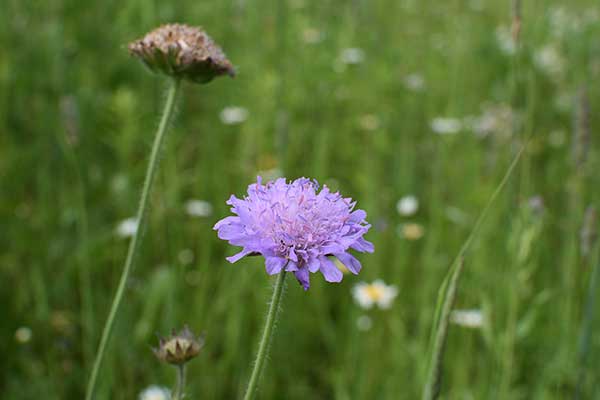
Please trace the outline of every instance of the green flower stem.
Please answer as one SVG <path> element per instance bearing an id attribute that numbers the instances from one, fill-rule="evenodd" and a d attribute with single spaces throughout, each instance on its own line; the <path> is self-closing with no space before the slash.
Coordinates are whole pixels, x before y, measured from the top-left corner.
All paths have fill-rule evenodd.
<path id="1" fill-rule="evenodd" d="M 251 377 L 243 400 L 250 400 L 254 398 L 268 352 L 271 339 L 278 313 L 283 292 L 286 271 L 283 269 L 279 274 L 276 281 L 263 332 Z"/>
<path id="2" fill-rule="evenodd" d="M 179 400 L 183 399 L 184 390 L 185 386 L 185 364 L 181 364 L 177 366 L 177 381 L 175 391 L 174 390 L 173 400 Z"/>
<path id="3" fill-rule="evenodd" d="M 85 400 L 93 400 L 98 375 L 115 322 L 115 318 L 122 300 L 126 285 L 129 276 L 137 255 L 146 223 L 149 205 L 149 199 L 158 166 L 160 160 L 160 156 L 170 119 L 172 117 L 177 96 L 180 87 L 180 83 L 179 79 L 174 78 L 168 91 L 168 95 L 160 122 L 153 145 L 138 209 L 137 214 L 137 220 L 138 224 L 136 232 L 130 242 L 127 256 L 116 293 L 113 300 L 107 320 L 103 330 L 102 335 L 87 388 Z"/>

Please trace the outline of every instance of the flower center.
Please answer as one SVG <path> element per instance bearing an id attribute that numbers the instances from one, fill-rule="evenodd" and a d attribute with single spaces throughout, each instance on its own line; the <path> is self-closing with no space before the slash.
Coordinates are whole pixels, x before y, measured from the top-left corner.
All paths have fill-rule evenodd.
<path id="1" fill-rule="evenodd" d="M 373 285 L 368 285 L 365 289 L 367 294 L 370 299 L 374 301 L 378 301 L 382 299 L 384 294 L 384 290 L 382 287 Z"/>

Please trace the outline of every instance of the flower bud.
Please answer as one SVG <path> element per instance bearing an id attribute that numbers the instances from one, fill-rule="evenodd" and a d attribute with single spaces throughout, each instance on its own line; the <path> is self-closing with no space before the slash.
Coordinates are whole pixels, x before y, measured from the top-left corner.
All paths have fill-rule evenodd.
<path id="1" fill-rule="evenodd" d="M 153 352 L 157 357 L 161 361 L 176 365 L 181 365 L 186 363 L 199 354 L 204 342 L 203 338 L 201 337 L 196 338 L 186 325 L 183 330 L 177 334 L 174 329 L 172 335 L 166 338 L 160 338 L 159 343 L 159 348 L 153 348 Z"/>

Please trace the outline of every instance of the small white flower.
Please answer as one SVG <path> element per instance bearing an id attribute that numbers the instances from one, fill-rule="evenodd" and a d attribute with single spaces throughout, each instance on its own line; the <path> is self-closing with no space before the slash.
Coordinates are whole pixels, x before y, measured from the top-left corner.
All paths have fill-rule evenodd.
<path id="1" fill-rule="evenodd" d="M 549 44 L 537 50 L 534 54 L 534 63 L 540 70 L 550 76 L 556 77 L 562 74 L 565 68 L 565 61 L 562 55 L 556 46 Z"/>
<path id="2" fill-rule="evenodd" d="M 506 26 L 497 26 L 495 33 L 497 44 L 503 54 L 508 55 L 513 55 L 516 51 L 516 45 L 513 39 L 511 29 Z"/>
<path id="3" fill-rule="evenodd" d="M 185 207 L 187 214 L 193 217 L 208 217 L 212 215 L 213 209 L 212 205 L 208 202 L 203 200 L 190 200 L 186 203 Z"/>
<path id="4" fill-rule="evenodd" d="M 431 129 L 436 133 L 442 135 L 457 134 L 462 128 L 462 122 L 456 118 L 452 118 L 436 117 L 431 122 Z"/>
<path id="5" fill-rule="evenodd" d="M 423 226 L 417 223 L 405 223 L 398 225 L 397 230 L 396 229 L 398 235 L 403 238 L 409 240 L 418 240 L 424 236 L 425 230 Z"/>
<path id="6" fill-rule="evenodd" d="M 381 280 L 376 280 L 370 284 L 365 282 L 361 282 L 354 286 L 352 293 L 354 298 L 358 305 L 364 309 L 370 309 L 375 305 L 381 309 L 386 309 L 390 308 L 392 302 L 398 293 L 397 287 L 393 285 L 387 285 Z"/>
<path id="7" fill-rule="evenodd" d="M 152 385 L 142 391 L 139 395 L 139 400 L 167 400 L 171 399 L 171 394 L 169 389 L 160 386 Z"/>
<path id="8" fill-rule="evenodd" d="M 123 238 L 132 237 L 137 231 L 139 225 L 137 219 L 132 217 L 124 220 L 120 222 L 116 229 L 117 235 Z"/>
<path id="9" fill-rule="evenodd" d="M 305 29 L 304 29 L 302 33 L 302 38 L 305 43 L 310 44 L 316 44 L 322 41 L 323 37 L 323 35 L 319 30 L 315 28 L 310 27 Z"/>
<path id="10" fill-rule="evenodd" d="M 417 92 L 422 91 L 425 87 L 425 80 L 420 74 L 414 73 L 406 76 L 405 76 L 404 80 L 404 84 L 407 89 Z"/>
<path id="11" fill-rule="evenodd" d="M 358 317 L 356 321 L 357 327 L 360 331 L 367 331 L 371 329 L 372 325 L 372 319 L 367 315 L 362 315 Z"/>
<path id="12" fill-rule="evenodd" d="M 178 254 L 178 258 L 179 262 L 183 265 L 187 265 L 191 264 L 194 260 L 194 252 L 190 249 L 182 249 Z"/>
<path id="13" fill-rule="evenodd" d="M 15 332 L 15 339 L 18 343 L 23 344 L 27 343 L 31 340 L 32 336 L 32 330 L 28 327 L 19 327 Z"/>
<path id="14" fill-rule="evenodd" d="M 360 125 L 364 130 L 371 131 L 377 130 L 380 126 L 380 120 L 378 116 L 373 114 L 365 114 L 360 117 L 359 122 Z"/>
<path id="15" fill-rule="evenodd" d="M 359 48 L 347 48 L 343 49 L 340 55 L 340 60 L 343 64 L 352 65 L 359 64 L 363 62 L 365 57 L 364 51 Z"/>
<path id="16" fill-rule="evenodd" d="M 450 319 L 451 322 L 464 327 L 471 328 L 479 328 L 483 326 L 484 320 L 484 316 L 481 310 L 477 309 L 471 309 L 469 310 L 454 310 L 451 312 Z"/>
<path id="17" fill-rule="evenodd" d="M 506 137 L 511 135 L 513 120 L 517 117 L 510 106 L 506 104 L 485 104 L 483 107 L 483 113 L 479 116 L 467 118 L 466 117 L 465 122 L 476 135 L 480 137 L 485 137 L 491 134 L 497 134 Z"/>
<path id="18" fill-rule="evenodd" d="M 403 216 L 410 216 L 415 214 L 418 210 L 419 206 L 419 202 L 417 198 L 413 195 L 408 195 L 401 198 L 396 204 L 396 208 L 399 214 Z"/>
<path id="19" fill-rule="evenodd" d="M 247 120 L 249 114 L 248 110 L 242 107 L 235 106 L 231 106 L 223 109 L 220 114 L 220 118 L 222 122 L 227 125 L 233 125 L 240 124 Z"/>

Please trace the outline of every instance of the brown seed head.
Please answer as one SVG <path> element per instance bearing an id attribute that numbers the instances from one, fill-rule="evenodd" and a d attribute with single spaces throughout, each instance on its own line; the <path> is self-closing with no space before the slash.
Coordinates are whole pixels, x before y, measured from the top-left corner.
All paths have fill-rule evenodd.
<path id="1" fill-rule="evenodd" d="M 226 74 L 233 77 L 235 73 L 235 69 L 223 52 L 201 28 L 188 26 L 183 24 L 166 24 L 148 33 L 144 37 L 129 44 L 128 48 L 131 55 L 135 56 L 142 60 L 151 70 L 164 73 L 168 75 L 185 79 L 198 83 L 206 83 L 219 76 Z"/>
<path id="2" fill-rule="evenodd" d="M 153 352 L 161 361 L 176 365 L 184 364 L 199 354 L 204 342 L 203 338 L 201 337 L 196 338 L 186 325 L 183 330 L 177 334 L 174 330 L 172 335 L 166 338 L 160 338 L 159 344 L 159 348 L 153 348 Z"/>

